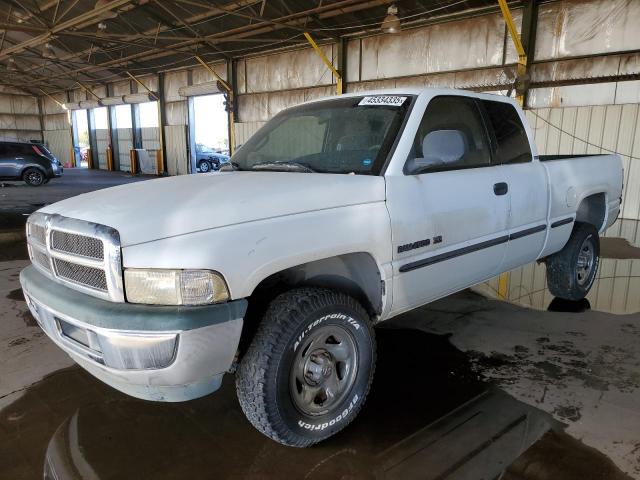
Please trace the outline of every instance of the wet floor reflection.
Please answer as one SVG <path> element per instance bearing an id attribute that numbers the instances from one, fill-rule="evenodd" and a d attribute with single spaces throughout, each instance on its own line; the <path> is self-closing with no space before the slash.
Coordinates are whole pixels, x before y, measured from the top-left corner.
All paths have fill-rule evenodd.
<path id="1" fill-rule="evenodd" d="M 375 383 L 365 408 L 351 426 L 330 440 L 310 449 L 295 449 L 281 446 L 256 433 L 238 407 L 231 375 L 217 394 L 184 404 L 163 404 L 140 401 L 122 395 L 75 368 L 59 372 L 28 390 L 25 395 L 0 413 L 0 431 L 7 440 L 0 445 L 0 466 L 10 457 L 12 470 L 2 469 L 12 479 L 42 477 L 43 466 L 50 479 L 161 478 L 282 478 L 285 471 L 287 478 L 396 478 L 400 473 L 408 478 L 433 478 L 471 467 L 481 478 L 494 478 L 550 427 L 548 417 L 500 392 L 492 392 L 472 371 L 467 357 L 450 345 L 446 337 L 410 330 L 380 329 L 378 333 L 379 359 Z M 481 454 L 488 456 L 476 465 L 469 462 Z"/>
<path id="2" fill-rule="evenodd" d="M 598 273 L 587 299 L 591 309 L 614 314 L 628 314 L 640 312 L 640 222 L 636 220 L 619 219 L 607 231 L 601 241 L 601 258 Z M 586 304 L 574 305 L 558 302 L 546 288 L 546 270 L 544 264 L 533 263 L 509 272 L 507 300 L 517 304 L 541 310 L 582 312 L 586 308 Z M 498 280 L 494 279 L 479 286 L 491 295 L 497 296 Z"/>

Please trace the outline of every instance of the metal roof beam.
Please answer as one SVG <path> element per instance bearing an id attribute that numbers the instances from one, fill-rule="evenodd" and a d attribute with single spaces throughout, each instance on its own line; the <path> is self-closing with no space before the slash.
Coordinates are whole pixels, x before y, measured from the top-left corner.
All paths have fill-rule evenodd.
<path id="1" fill-rule="evenodd" d="M 8 58 L 11 54 L 16 53 L 29 47 L 37 46 L 48 41 L 51 36 L 57 33 L 77 26 L 89 20 L 93 20 L 99 17 L 108 11 L 122 6 L 131 2 L 131 0 L 113 0 L 98 8 L 94 9 L 79 15 L 69 20 L 60 23 L 54 26 L 47 32 L 41 34 L 10 47 L 0 51 L 0 61 Z"/>
<path id="2" fill-rule="evenodd" d="M 330 4 L 326 4 L 290 15 L 276 19 L 280 23 L 288 22 L 304 25 L 311 15 L 317 15 L 322 19 L 337 16 L 346 11 L 356 11 L 382 5 L 390 4 L 394 0 L 370 0 L 366 1 L 356 0 L 343 0 Z M 111 67 L 118 67 L 123 68 L 133 60 L 152 60 L 176 54 L 176 50 L 185 53 L 193 53 L 192 47 L 202 42 L 197 37 L 191 40 L 176 44 L 171 52 L 162 47 L 154 48 L 102 63 L 98 65 L 92 65 L 74 70 L 74 72 L 91 71 L 97 69 L 107 69 Z M 284 25 L 273 25 L 266 22 L 261 22 L 215 33 L 202 37 L 208 40 L 221 42 L 234 41 L 286 28 Z"/>

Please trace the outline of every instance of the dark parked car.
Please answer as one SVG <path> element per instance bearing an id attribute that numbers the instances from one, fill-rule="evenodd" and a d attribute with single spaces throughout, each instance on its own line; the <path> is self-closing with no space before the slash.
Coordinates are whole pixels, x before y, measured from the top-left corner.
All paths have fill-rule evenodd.
<path id="1" fill-rule="evenodd" d="M 0 142 L 0 179 L 5 180 L 22 180 L 31 186 L 39 186 L 45 184 L 52 178 L 61 176 L 63 172 L 63 166 L 48 149 L 42 143 L 28 142 L 5 142 Z"/>
<path id="2" fill-rule="evenodd" d="M 196 157 L 198 170 L 204 173 L 218 170 L 222 164 L 228 162 L 229 156 L 222 153 L 202 144 L 196 144 Z"/>

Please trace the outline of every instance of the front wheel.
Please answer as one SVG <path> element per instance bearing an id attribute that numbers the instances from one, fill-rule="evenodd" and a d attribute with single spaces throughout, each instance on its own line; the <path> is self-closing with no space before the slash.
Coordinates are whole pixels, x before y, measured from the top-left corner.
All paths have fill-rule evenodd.
<path id="1" fill-rule="evenodd" d="M 282 294 L 271 303 L 252 342 L 239 367 L 236 377 L 237 396 L 244 413 L 256 429 L 277 442 L 291 446 L 306 447 L 328 438 L 342 429 L 354 419 L 363 405 L 372 381 L 375 367 L 375 338 L 369 316 L 359 303 L 345 294 L 318 288 L 300 288 Z"/>
<path id="2" fill-rule="evenodd" d="M 210 162 L 205 160 L 205 161 L 200 162 L 199 166 L 200 172 L 205 173 L 211 172 L 212 166 Z"/>
<path id="3" fill-rule="evenodd" d="M 546 263 L 548 288 L 553 296 L 566 300 L 577 301 L 586 297 L 592 286 L 598 270 L 600 248 L 598 231 L 593 225 L 585 223 L 576 223 L 568 242 L 561 251 L 547 258 Z"/>

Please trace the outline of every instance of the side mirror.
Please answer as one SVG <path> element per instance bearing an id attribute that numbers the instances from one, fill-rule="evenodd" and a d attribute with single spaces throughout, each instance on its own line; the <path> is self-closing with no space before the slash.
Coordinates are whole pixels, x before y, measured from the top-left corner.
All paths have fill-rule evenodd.
<path id="1" fill-rule="evenodd" d="M 410 159 L 407 163 L 406 170 L 408 174 L 416 174 L 433 167 L 445 166 L 460 161 L 464 156 L 466 152 L 466 138 L 463 132 L 459 130 L 434 130 L 427 134 L 422 142 L 423 158 L 418 158 Z"/>

